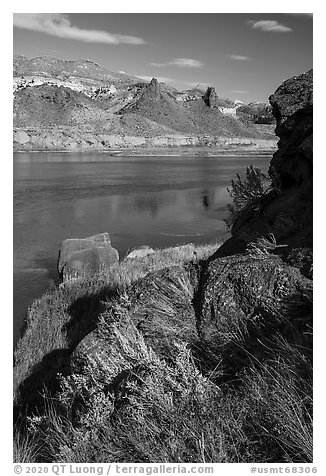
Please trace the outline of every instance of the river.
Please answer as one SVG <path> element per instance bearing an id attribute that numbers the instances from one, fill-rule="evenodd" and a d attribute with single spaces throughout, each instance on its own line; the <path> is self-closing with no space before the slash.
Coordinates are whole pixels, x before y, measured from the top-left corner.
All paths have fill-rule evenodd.
<path id="1" fill-rule="evenodd" d="M 227 204 L 230 200 L 227 188 L 237 173 L 244 173 L 248 165 L 253 164 L 266 173 L 271 156 L 166 157 L 114 157 L 99 153 L 90 154 L 46 153 L 20 153 L 14 155 L 14 342 L 18 340 L 27 309 L 36 297 L 40 297 L 51 285 L 59 283 L 56 267 L 59 246 L 62 240 L 68 238 L 82 238 L 102 232 L 109 232 L 112 244 L 119 252 L 121 258 L 131 249 L 138 246 L 167 247 L 189 242 L 204 243 L 226 239 L 228 233 L 223 220 L 227 214 Z"/>

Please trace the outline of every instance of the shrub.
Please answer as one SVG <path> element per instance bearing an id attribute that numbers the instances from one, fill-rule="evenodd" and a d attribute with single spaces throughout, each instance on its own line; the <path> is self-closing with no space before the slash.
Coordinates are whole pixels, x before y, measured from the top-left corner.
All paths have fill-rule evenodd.
<path id="1" fill-rule="evenodd" d="M 240 212 L 241 212 L 248 207 L 255 207 L 259 204 L 259 200 L 268 190 L 270 183 L 268 178 L 260 169 L 256 168 L 251 164 L 246 171 L 246 177 L 244 181 L 238 173 L 237 178 L 232 180 L 231 187 L 227 189 L 232 199 L 233 203 L 228 205 L 228 207 L 230 214 L 225 220 L 228 227 L 231 227 L 237 218 Z"/>

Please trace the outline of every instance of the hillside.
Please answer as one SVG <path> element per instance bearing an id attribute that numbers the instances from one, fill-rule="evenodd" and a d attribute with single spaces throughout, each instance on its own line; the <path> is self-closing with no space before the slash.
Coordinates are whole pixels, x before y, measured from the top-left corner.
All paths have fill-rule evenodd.
<path id="1" fill-rule="evenodd" d="M 179 132 L 191 134 L 231 137 L 260 137 L 260 134 L 254 126 L 245 126 L 235 117 L 228 116 L 224 114 L 216 107 L 211 107 L 207 106 L 201 96 L 197 96 L 195 100 L 177 101 L 175 97 L 154 79 L 152 79 L 151 83 L 145 87 L 135 102 L 123 108 L 120 113 L 124 114 L 129 113 L 133 113 L 151 120 L 162 125 L 170 127 L 174 130 Z"/>
<path id="2" fill-rule="evenodd" d="M 42 57 L 31 59 L 21 56 L 14 56 L 14 150 L 86 150 L 90 148 L 97 150 L 108 150 L 112 148 L 127 149 L 174 146 L 191 146 L 228 147 L 231 143 L 256 148 L 262 143 L 272 149 L 277 142 L 272 129 L 263 129 L 248 121 L 244 122 L 237 117 L 235 104 L 230 100 L 222 100 L 210 87 L 206 93 L 197 88 L 181 92 L 153 78 L 151 83 L 123 73 L 115 73 L 89 60 L 69 61 Z"/>
<path id="3" fill-rule="evenodd" d="M 85 60 L 69 61 L 46 57 L 38 57 L 33 59 L 29 59 L 22 55 L 14 55 L 13 66 L 14 77 L 27 76 L 43 76 L 49 78 L 68 79 L 77 78 L 81 81 L 92 83 L 96 86 L 106 85 L 109 82 L 113 84 L 129 83 L 130 84 L 138 82 L 139 78 L 133 77 L 123 73 L 113 72 L 105 68 L 90 60 Z"/>
<path id="4" fill-rule="evenodd" d="M 79 124 L 84 125 L 89 124 L 93 124 L 97 121 L 104 121 L 108 118 L 102 104 L 86 96 L 81 92 L 74 91 L 68 88 L 46 85 L 41 85 L 20 90 L 15 94 L 14 109 L 14 116 L 15 124 L 19 127 L 42 127 L 46 128 L 59 125 L 63 126 Z"/>

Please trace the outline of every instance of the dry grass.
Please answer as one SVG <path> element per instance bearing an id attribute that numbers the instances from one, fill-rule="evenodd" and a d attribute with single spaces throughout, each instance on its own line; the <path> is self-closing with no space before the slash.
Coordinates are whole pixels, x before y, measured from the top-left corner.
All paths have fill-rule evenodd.
<path id="1" fill-rule="evenodd" d="M 266 445 L 265 452 L 267 447 L 266 442 L 277 444 L 278 454 L 282 455 L 282 461 L 295 462 L 299 461 L 312 462 L 313 454 L 313 432 L 312 409 L 313 405 L 312 384 L 313 371 L 311 358 L 306 354 L 308 349 L 292 344 L 281 336 L 277 336 L 271 343 L 272 347 L 270 357 L 264 365 L 255 361 L 244 377 L 244 386 L 249 394 L 253 412 L 251 416 L 250 425 L 255 432 L 258 440 L 261 439 L 261 446 Z"/>
<path id="2" fill-rule="evenodd" d="M 17 429 L 14 434 L 13 443 L 13 463 L 36 463 L 40 448 L 33 439 L 31 435 L 22 433 Z"/>

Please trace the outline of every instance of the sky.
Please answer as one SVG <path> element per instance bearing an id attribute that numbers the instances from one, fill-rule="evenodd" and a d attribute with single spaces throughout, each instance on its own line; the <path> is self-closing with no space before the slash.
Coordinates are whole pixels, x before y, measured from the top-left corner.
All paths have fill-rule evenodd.
<path id="1" fill-rule="evenodd" d="M 78 59 L 91 60 L 113 71 L 120 71 L 147 79 L 155 77 L 180 90 L 188 89 L 197 85 L 204 87 L 214 86 L 218 95 L 247 102 L 256 101 L 268 102 L 268 98 L 285 79 L 304 72 L 313 67 L 313 14 L 260 13 L 56 13 L 14 13 L 13 53 L 31 57 L 46 56 L 69 60 Z"/>

